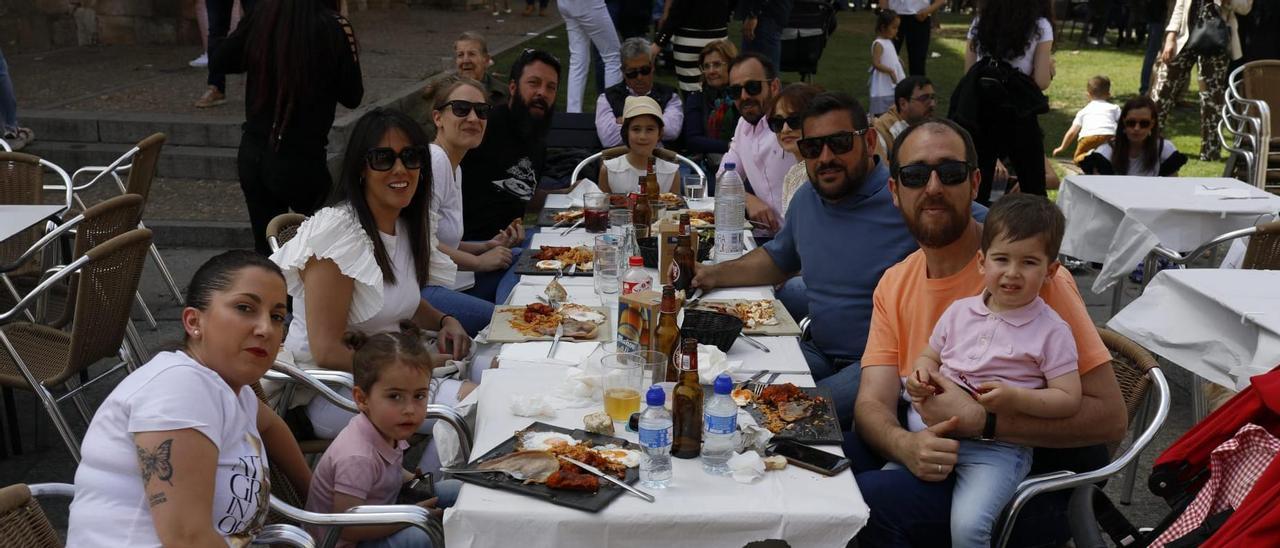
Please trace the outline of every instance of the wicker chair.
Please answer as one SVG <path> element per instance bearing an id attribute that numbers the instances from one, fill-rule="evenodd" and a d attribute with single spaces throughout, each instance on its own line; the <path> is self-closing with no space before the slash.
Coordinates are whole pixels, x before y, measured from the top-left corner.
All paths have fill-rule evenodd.
<path id="1" fill-rule="evenodd" d="M 59 548 L 63 546 L 60 536 L 47 517 L 36 498 L 42 496 L 75 497 L 74 485 L 57 483 L 27 485 L 16 484 L 0 488 L 0 538 L 5 539 L 6 545 L 21 548 Z M 276 524 L 264 527 L 254 539 L 254 544 L 284 545 L 300 548 L 315 548 L 314 540 L 303 529 L 290 525 Z"/>
<path id="2" fill-rule="evenodd" d="M 274 217 L 269 223 L 266 229 L 266 237 L 269 245 L 272 251 L 276 251 L 295 236 L 300 225 L 306 220 L 306 216 L 296 213 L 286 213 Z"/>
<path id="3" fill-rule="evenodd" d="M 0 322 L 9 321 L 58 283 L 75 275 L 77 284 L 73 318 L 67 331 L 32 322 L 13 322 L 0 326 L 0 339 L 5 351 L 0 354 L 0 386 L 33 390 L 41 401 L 72 455 L 78 463 L 80 459 L 79 443 L 58 407 L 58 403 L 124 366 L 125 361 L 55 400 L 48 387 L 64 385 L 99 360 L 115 357 L 122 345 L 129 320 L 131 296 L 136 291 L 147 249 L 152 237 L 150 230 L 135 229 L 98 245 L 44 281 L 12 308 L 0 315 Z M 77 407 L 87 424 L 89 418 L 88 409 L 78 402 Z"/>
<path id="4" fill-rule="evenodd" d="M 63 170 L 50 162 L 28 154 L 8 152 L 0 152 L 0 204 L 17 205 L 38 205 L 48 203 L 45 196 L 44 171 L 48 169 L 60 175 L 64 180 L 64 186 L 52 186 L 49 188 L 66 190 L 64 208 L 55 215 L 60 218 L 69 210 L 72 197 L 70 179 Z M 12 292 L 14 278 L 36 279 L 40 276 L 41 265 L 38 257 L 30 257 L 21 264 L 12 264 L 52 227 L 36 225 L 19 234 L 0 242 L 0 263 L 11 265 L 0 276 Z"/>
<path id="5" fill-rule="evenodd" d="M 1280 220 L 1256 226 L 1256 231 L 1250 238 L 1242 264 L 1243 269 L 1280 270 Z"/>
<path id="6" fill-rule="evenodd" d="M 1019 512 L 1030 499 L 1040 494 L 1094 484 L 1123 471 L 1127 471 L 1125 479 L 1127 491 L 1131 492 L 1138 456 L 1152 440 L 1167 418 L 1171 399 L 1169 386 L 1155 358 L 1142 347 L 1121 335 L 1106 329 L 1098 329 L 1103 341 L 1113 356 L 1112 365 L 1123 396 L 1134 440 L 1117 456 L 1117 447 L 1111 447 L 1112 459 L 1108 464 L 1094 471 L 1077 473 L 1066 471 L 1030 476 L 1023 481 L 993 530 L 999 533 L 993 546 L 1001 548 L 1008 543 Z M 1154 403 L 1155 417 L 1147 421 L 1148 407 Z M 1152 392 L 1154 386 L 1154 401 L 1149 401 Z"/>

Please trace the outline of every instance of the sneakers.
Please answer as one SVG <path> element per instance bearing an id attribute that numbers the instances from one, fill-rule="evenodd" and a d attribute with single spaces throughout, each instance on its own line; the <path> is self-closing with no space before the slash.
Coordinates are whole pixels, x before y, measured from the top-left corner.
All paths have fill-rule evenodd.
<path id="1" fill-rule="evenodd" d="M 197 108 L 210 108 L 222 105 L 226 102 L 226 95 L 213 86 L 209 86 L 207 90 L 193 105 Z"/>
<path id="2" fill-rule="evenodd" d="M 208 61 L 207 53 L 202 53 L 200 56 L 188 62 L 189 66 L 197 68 L 207 67 Z"/>
<path id="3" fill-rule="evenodd" d="M 35 140 L 35 133 L 29 128 L 18 127 L 4 131 L 0 136 L 9 146 L 14 152 L 19 151 Z"/>

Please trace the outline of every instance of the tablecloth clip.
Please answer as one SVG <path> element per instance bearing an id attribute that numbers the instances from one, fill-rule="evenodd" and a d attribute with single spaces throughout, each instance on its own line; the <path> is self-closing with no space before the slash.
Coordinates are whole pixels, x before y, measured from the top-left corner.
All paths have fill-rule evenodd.
<path id="1" fill-rule="evenodd" d="M 1265 312 L 1245 312 L 1241 315 L 1240 322 L 1244 326 L 1251 316 L 1256 316 L 1265 315 Z"/>

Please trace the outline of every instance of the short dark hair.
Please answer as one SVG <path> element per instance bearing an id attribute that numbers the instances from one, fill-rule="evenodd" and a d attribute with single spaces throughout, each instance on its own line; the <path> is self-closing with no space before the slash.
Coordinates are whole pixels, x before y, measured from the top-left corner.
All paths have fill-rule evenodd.
<path id="1" fill-rule="evenodd" d="M 256 267 L 275 274 L 284 282 L 284 276 L 279 266 L 269 258 L 249 250 L 230 250 L 214 256 L 198 267 L 187 287 L 185 306 L 205 312 L 216 293 L 227 290 L 232 284 L 237 273 L 247 268 Z M 188 336 L 184 333 L 184 342 Z"/>
<path id="2" fill-rule="evenodd" d="M 1056 260 L 1064 235 L 1066 220 L 1060 209 L 1045 197 L 1026 193 L 1017 193 L 1005 195 L 994 203 L 988 212 L 984 226 L 981 241 L 981 249 L 985 254 L 997 237 L 1013 242 L 1042 236 L 1046 255 L 1050 261 Z"/>
<path id="3" fill-rule="evenodd" d="M 898 14 L 891 10 L 887 9 L 882 9 L 877 15 L 874 31 L 877 33 L 889 27 L 894 20 L 898 19 Z"/>
<path id="4" fill-rule="evenodd" d="M 749 60 L 754 60 L 761 64 L 764 70 L 767 80 L 773 80 L 778 78 L 777 68 L 771 59 L 757 52 L 752 51 L 748 51 L 739 54 L 729 63 L 729 70 L 732 71 L 734 67 Z"/>
<path id="5" fill-rule="evenodd" d="M 431 375 L 432 362 L 426 333 L 408 320 L 400 322 L 400 332 L 388 332 L 369 335 L 357 331 L 347 332 L 343 338 L 343 343 L 354 352 L 352 366 L 355 385 L 367 394 L 387 368 L 398 363 L 404 364 L 422 372 L 429 379 Z"/>
<path id="6" fill-rule="evenodd" d="M 943 118 L 929 118 L 916 125 L 909 126 L 896 137 L 889 155 L 891 173 L 896 174 L 900 164 L 900 156 L 903 144 L 911 134 L 926 127 L 935 132 L 949 131 L 961 137 L 965 146 L 965 159 L 971 170 L 978 168 L 978 156 L 974 141 L 970 133 L 963 127 L 951 120 Z"/>
<path id="7" fill-rule="evenodd" d="M 551 67 L 555 70 L 558 79 L 561 73 L 562 69 L 561 63 L 555 56 L 548 52 L 542 50 L 532 49 L 526 49 L 522 53 L 513 63 L 510 72 L 510 82 L 518 84 L 523 75 L 525 67 L 534 62 L 541 62 Z"/>
<path id="8" fill-rule="evenodd" d="M 827 91 L 819 94 L 812 98 L 803 114 L 804 120 L 824 115 L 831 112 L 843 111 L 849 114 L 853 127 L 859 131 L 869 129 L 869 124 L 866 112 L 856 99 L 847 93 L 835 91 Z"/>
<path id="9" fill-rule="evenodd" d="M 1091 97 L 1097 97 L 1101 95 L 1110 95 L 1111 83 L 1110 79 L 1107 77 L 1100 74 L 1089 79 L 1087 83 L 1087 91 Z"/>
<path id="10" fill-rule="evenodd" d="M 910 75 L 898 82 L 894 87 L 895 107 L 899 100 L 910 100 L 916 90 L 924 87 L 933 85 L 930 79 L 922 75 Z"/>

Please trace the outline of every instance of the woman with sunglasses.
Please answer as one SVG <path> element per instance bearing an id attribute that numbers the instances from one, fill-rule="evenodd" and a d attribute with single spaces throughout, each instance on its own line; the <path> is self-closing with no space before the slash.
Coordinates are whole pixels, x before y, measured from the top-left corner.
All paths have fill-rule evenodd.
<path id="1" fill-rule="evenodd" d="M 621 137 L 623 144 L 629 149 L 626 154 L 603 162 L 599 174 L 599 188 L 606 193 L 634 193 L 643 192 L 637 179 L 647 174 L 649 164 L 653 162 L 660 192 L 679 192 L 681 185 L 678 165 L 654 156 L 654 152 L 661 140 L 663 126 L 662 111 L 655 100 L 646 96 L 627 97 L 624 103 Z"/>
<path id="2" fill-rule="evenodd" d="M 428 285 L 430 252 L 436 243 L 429 230 L 430 173 L 427 169 L 428 141 L 421 127 L 404 113 L 378 108 L 362 116 L 355 125 L 347 147 L 333 204 L 320 210 L 300 226 L 296 235 L 271 257 L 284 272 L 293 305 L 293 317 L 284 346 L 296 364 L 305 369 L 323 369 L 351 372 L 353 351 L 341 342 L 348 330 L 371 334 L 398 331 L 402 319 L 438 332 L 436 366 L 441 366 L 449 359 L 461 359 L 469 353 L 471 342 L 460 322 L 420 297 L 421 288 Z M 307 413 L 317 437 L 333 439 L 354 415 L 310 393 L 297 392 L 289 405 L 307 405 Z M 431 388 L 433 403 L 454 405 L 475 387 L 471 382 L 436 379 Z M 424 469 L 431 467 L 434 451 L 424 454 Z M 429 432 L 428 424 L 419 431 Z"/>
<path id="3" fill-rule="evenodd" d="M 769 106 L 767 122 L 782 149 L 795 157 L 796 162 L 783 177 L 782 211 L 784 219 L 792 197 L 799 188 L 808 182 L 807 168 L 796 143 L 802 138 L 802 114 L 808 107 L 810 102 L 823 91 L 820 87 L 804 83 L 792 83 L 782 89 Z"/>
<path id="4" fill-rule="evenodd" d="M 1140 96 L 1128 101 L 1123 105 L 1116 134 L 1111 141 L 1096 148 L 1078 164 L 1087 174 L 1159 177 L 1176 177 L 1181 168 L 1189 159 L 1178 150 L 1172 142 L 1162 137 L 1159 125 L 1159 107 L 1150 97 Z"/>

